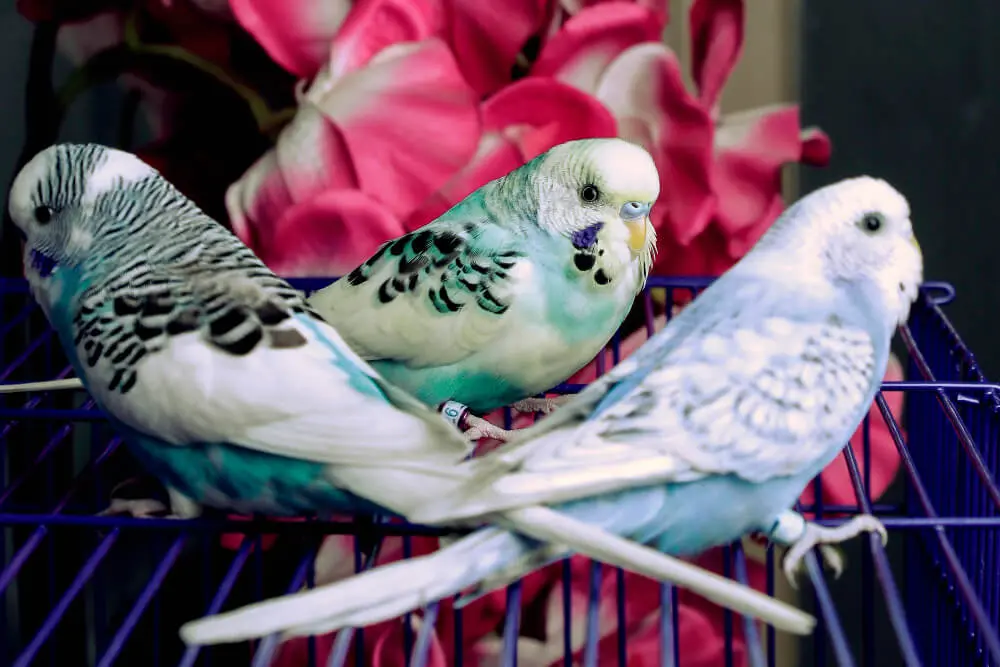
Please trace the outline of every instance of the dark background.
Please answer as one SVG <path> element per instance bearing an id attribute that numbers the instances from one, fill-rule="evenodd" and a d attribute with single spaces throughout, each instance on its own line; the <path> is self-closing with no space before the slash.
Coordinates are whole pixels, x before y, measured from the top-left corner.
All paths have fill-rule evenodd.
<path id="1" fill-rule="evenodd" d="M 995 213 L 1000 203 L 1000 4 L 994 0 L 966 0 L 950 3 L 903 0 L 843 0 L 836 2 L 802 0 L 799 91 L 804 125 L 819 125 L 833 141 L 833 156 L 828 168 L 801 168 L 799 180 L 802 193 L 846 177 L 866 174 L 886 179 L 909 198 L 914 227 L 923 249 L 926 279 L 950 281 L 957 289 L 957 299 L 945 309 L 991 379 L 1000 375 L 1000 348 L 995 344 L 996 304 L 1000 302 L 1000 231 Z M 862 610 L 860 587 L 831 584 L 853 646 L 860 646 L 861 622 L 850 623 L 850 609 Z M 878 666 L 901 664 L 893 633 L 880 609 L 874 635 Z M 889 542 L 893 570 L 902 584 L 903 563 L 899 540 Z M 858 539 L 846 546 L 847 563 L 859 563 L 864 552 Z M 903 494 L 899 478 L 883 499 L 897 503 Z"/>

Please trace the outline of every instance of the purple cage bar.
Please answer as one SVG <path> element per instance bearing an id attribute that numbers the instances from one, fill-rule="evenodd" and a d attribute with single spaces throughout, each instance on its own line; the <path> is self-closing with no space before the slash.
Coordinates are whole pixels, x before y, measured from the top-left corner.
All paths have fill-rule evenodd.
<path id="1" fill-rule="evenodd" d="M 4 533 L 0 548 L 0 663 L 20 667 L 31 665 L 268 665 L 278 645 L 276 636 L 247 644 L 199 649 L 182 646 L 176 626 L 190 618 L 312 585 L 312 562 L 324 534 L 367 535 L 366 550 L 356 547 L 355 570 L 370 567 L 384 535 L 403 535 L 405 555 L 409 555 L 409 536 L 442 533 L 426 527 L 382 523 L 243 521 L 206 517 L 188 521 L 93 516 L 107 504 L 112 483 L 140 471 L 120 454 L 120 443 L 84 391 L 0 395 L 0 520 Z M 821 619 L 814 637 L 799 644 L 800 664 L 969 666 L 1000 665 L 998 562 L 1000 545 L 1000 489 L 997 484 L 1000 386 L 986 382 L 971 353 L 940 309 L 954 298 L 954 290 L 945 283 L 926 283 L 908 324 L 899 329 L 908 360 L 907 381 L 883 383 L 882 391 L 906 391 L 905 432 L 891 414 L 881 392 L 876 400 L 902 459 L 897 479 L 899 502 L 871 500 L 868 419 L 865 423 L 863 465 L 847 447 L 844 453 L 856 500 L 855 505 L 824 506 L 818 478 L 814 505 L 801 507 L 825 523 L 824 514 L 874 512 L 891 531 L 888 548 L 874 535 L 858 539 L 856 553 L 848 546 L 848 570 L 833 586 L 815 554 L 806 559 L 809 579 L 800 601 Z M 67 377 L 72 372 L 46 324 L 31 301 L 24 280 L 0 279 L 0 299 L 4 314 L 0 326 L 0 383 Z M 742 625 L 749 666 L 776 666 L 774 630 L 725 613 L 726 666 L 734 665 L 733 634 L 736 623 Z M 661 665 L 684 666 L 684 647 L 678 643 L 676 590 L 661 585 Z M 662 292 L 668 313 L 678 294 L 694 295 L 711 279 L 652 277 L 641 299 L 648 333 L 654 331 L 653 291 Z M 502 665 L 516 665 L 521 592 L 519 583 L 508 587 Z M 602 565 L 593 562 L 582 665 L 597 665 L 597 591 Z M 432 604 L 416 637 L 406 623 L 403 661 L 414 667 L 425 665 L 430 629 L 439 612 Z M 341 665 L 354 644 L 354 666 L 366 664 L 361 629 L 339 633 L 326 665 Z M 626 665 L 625 583 L 617 570 L 617 665 Z M 725 575 L 747 583 L 747 562 L 739 543 L 725 549 Z M 226 531 L 246 535 L 236 552 L 218 548 L 218 536 Z M 258 546 L 263 533 L 280 534 L 279 546 L 265 553 Z M 859 593 L 860 609 L 837 609 L 845 593 Z M 768 593 L 774 592 L 774 552 L 767 548 Z M 291 281 L 306 292 L 329 283 L 329 279 Z M 565 627 L 570 627 L 569 585 L 564 586 Z M 462 637 L 462 612 L 454 613 L 456 643 Z M 614 363 L 619 360 L 619 335 L 609 345 Z M 567 630 L 563 665 L 573 664 Z M 889 647 L 874 640 L 888 631 L 895 638 Z M 582 386 L 563 384 L 553 391 L 575 393 Z M 315 641 L 309 640 L 310 665 L 317 665 Z M 455 667 L 462 666 L 462 651 L 456 650 Z M 570 570 L 563 565 L 563 582 L 568 585 Z"/>

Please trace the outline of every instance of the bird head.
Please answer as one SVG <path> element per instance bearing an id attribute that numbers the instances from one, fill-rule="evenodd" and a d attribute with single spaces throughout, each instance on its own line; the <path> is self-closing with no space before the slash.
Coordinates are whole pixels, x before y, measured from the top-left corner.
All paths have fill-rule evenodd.
<path id="1" fill-rule="evenodd" d="M 577 247 L 598 238 L 610 245 L 619 245 L 627 250 L 632 259 L 644 259 L 647 266 L 655 249 L 655 232 L 650 221 L 650 212 L 659 194 L 660 186 L 658 173 L 652 157 L 640 146 L 615 138 L 570 141 L 556 146 L 537 158 L 531 173 L 538 198 L 538 221 L 541 226 L 570 238 Z"/>
<path id="2" fill-rule="evenodd" d="M 25 274 L 35 291 L 46 283 L 63 268 L 77 267 L 92 258 L 96 242 L 104 235 L 123 226 L 122 217 L 134 218 L 143 212 L 137 201 L 115 213 L 116 203 L 111 195 L 125 191 L 127 185 L 158 175 L 156 171 L 132 154 L 95 144 L 58 144 L 45 149 L 33 157 L 18 173 L 9 192 L 8 208 L 14 224 L 25 239 L 24 254 Z"/>
<path id="3" fill-rule="evenodd" d="M 877 294 L 893 326 L 905 322 L 923 279 L 922 253 L 913 231 L 909 205 L 905 197 L 883 180 L 862 176 L 844 180 L 817 190 L 800 199 L 777 220 L 752 250 L 752 254 L 783 266 L 801 277 L 816 274 L 815 267 L 821 268 L 823 278 L 835 282 L 853 283 Z"/>

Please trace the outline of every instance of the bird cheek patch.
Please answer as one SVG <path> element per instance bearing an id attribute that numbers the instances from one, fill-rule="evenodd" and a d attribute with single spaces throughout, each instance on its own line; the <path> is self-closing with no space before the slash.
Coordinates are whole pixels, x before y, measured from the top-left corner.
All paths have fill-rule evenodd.
<path id="1" fill-rule="evenodd" d="M 575 231 L 572 235 L 571 240 L 575 248 L 580 249 L 587 249 L 591 248 L 596 244 L 598 234 L 604 226 L 604 222 L 599 222 L 583 229 Z"/>
<path id="2" fill-rule="evenodd" d="M 32 268 L 38 273 L 40 277 L 45 278 L 49 277 L 54 271 L 58 263 L 52 258 L 38 250 L 30 250 L 30 263 Z"/>

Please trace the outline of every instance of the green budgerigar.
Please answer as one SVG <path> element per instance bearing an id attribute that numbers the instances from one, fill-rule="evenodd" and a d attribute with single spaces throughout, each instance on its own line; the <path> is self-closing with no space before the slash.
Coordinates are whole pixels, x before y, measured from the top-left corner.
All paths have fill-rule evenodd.
<path id="1" fill-rule="evenodd" d="M 417 230 L 382 245 L 375 254 L 342 279 L 312 295 L 309 304 L 337 329 L 348 343 L 385 378 L 432 405 L 446 406 L 445 415 L 463 416 L 470 437 L 487 436 L 505 440 L 509 433 L 466 412 L 486 412 L 509 404 L 522 411 L 551 411 L 554 400 L 530 398 L 565 380 L 594 358 L 618 329 L 646 280 L 655 249 L 655 233 L 648 214 L 659 193 L 659 176 L 651 156 L 641 147 L 619 139 L 588 139 L 559 144 L 518 169 L 479 188 L 439 218 Z"/>

